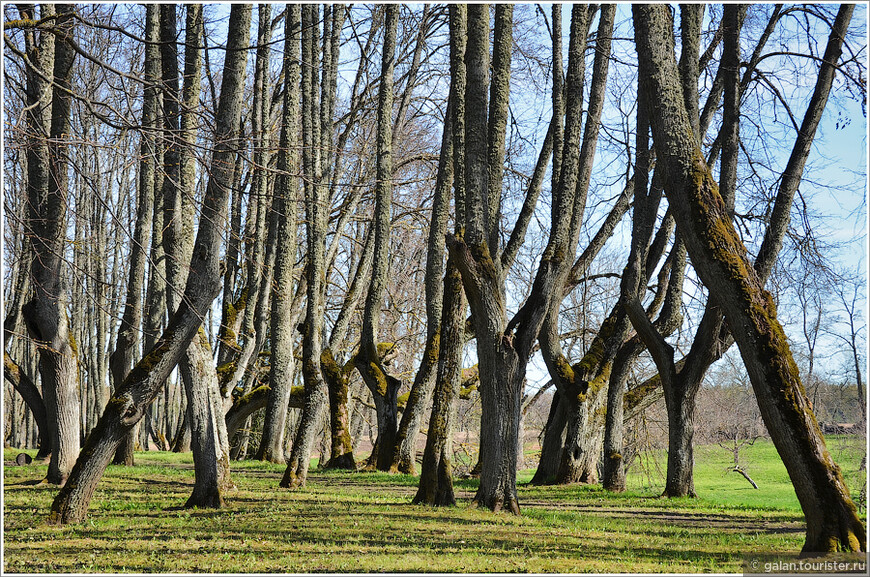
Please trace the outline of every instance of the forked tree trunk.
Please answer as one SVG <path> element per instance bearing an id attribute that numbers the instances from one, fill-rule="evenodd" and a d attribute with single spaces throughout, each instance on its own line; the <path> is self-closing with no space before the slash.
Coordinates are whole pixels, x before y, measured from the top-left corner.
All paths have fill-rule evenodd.
<path id="1" fill-rule="evenodd" d="M 226 208 L 231 181 L 236 132 L 240 120 L 251 12 L 250 5 L 232 5 L 231 10 L 220 102 L 218 106 L 215 150 L 202 207 L 202 215 L 190 265 L 191 272 L 187 280 L 184 297 L 158 342 L 134 368 L 113 395 L 102 416 L 86 441 L 67 483 L 54 500 L 49 522 L 63 524 L 80 521 L 84 517 L 97 484 L 122 439 L 144 415 L 145 409 L 154 399 L 197 333 L 207 310 L 220 290 L 220 233 L 226 219 Z"/>
<path id="2" fill-rule="evenodd" d="M 31 271 L 33 296 L 22 308 L 23 319 L 39 350 L 39 366 L 44 403 L 46 407 L 51 453 L 46 482 L 63 485 L 66 481 L 80 447 L 80 405 L 78 389 L 77 351 L 71 344 L 66 308 L 65 288 L 62 278 L 63 255 L 67 221 L 68 167 L 65 140 L 69 133 L 71 98 L 69 94 L 75 52 L 68 41 L 73 33 L 73 6 L 60 5 L 57 9 L 61 15 L 57 22 L 59 29 L 54 53 L 53 72 L 54 86 L 52 96 L 48 148 L 34 157 L 39 162 L 46 161 L 47 165 L 34 167 L 33 172 L 39 171 L 47 176 L 47 184 L 39 181 L 28 184 L 28 222 L 31 233 Z"/>
<path id="3" fill-rule="evenodd" d="M 321 356 L 321 365 L 324 378 L 327 384 L 330 416 L 330 432 L 331 440 L 330 457 L 324 468 L 356 470 L 350 431 L 350 419 L 348 409 L 349 376 L 353 368 L 353 362 L 348 362 L 343 366 L 339 366 L 333 356 L 331 348 L 326 348 Z"/>
<path id="4" fill-rule="evenodd" d="M 603 422 L 599 409 L 605 401 L 611 354 L 616 349 L 610 344 L 620 342 L 619 331 L 611 328 L 606 340 L 604 326 L 598 343 L 579 367 L 572 368 L 562 353 L 558 333 L 558 317 L 560 305 L 568 285 L 571 265 L 569 260 L 559 272 L 540 335 L 541 349 L 550 374 L 560 394 L 559 405 L 564 405 L 566 426 L 564 438 L 560 430 L 552 429 L 545 441 L 565 440 L 561 448 L 550 446 L 541 455 L 550 460 L 558 453 L 559 464 L 555 472 L 555 482 L 576 482 L 598 480 L 597 466 L 600 435 L 586 436 L 585 431 L 592 431 L 596 422 Z M 599 25 L 586 127 L 581 141 L 582 86 L 585 69 L 583 55 L 592 17 L 587 6 L 575 6 L 572 10 L 571 28 L 566 86 L 564 142 L 561 153 L 554 151 L 560 170 L 552 212 L 552 229 L 564 237 L 562 251 L 566 253 L 577 245 L 589 186 L 606 83 L 614 9 L 611 5 L 603 7 Z M 543 482 L 552 476 L 549 471 L 542 471 L 535 482 Z M 607 343 L 607 352 L 602 348 Z"/>
<path id="5" fill-rule="evenodd" d="M 602 449 L 604 426 L 603 410 L 606 406 L 607 392 L 606 385 L 593 382 L 584 398 L 569 410 L 565 432 L 565 440 L 554 481 L 557 484 L 571 484 L 575 483 L 594 484 L 599 481 L 599 459 Z M 602 383 L 606 383 L 610 372 L 606 372 L 598 379 Z"/>
<path id="6" fill-rule="evenodd" d="M 650 112 L 654 140 L 660 161 L 664 167 L 673 212 L 699 276 L 723 310 L 744 361 L 766 426 L 790 476 L 807 521 L 807 535 L 803 553 L 867 550 L 865 527 L 858 517 L 839 468 L 832 460 L 810 407 L 784 333 L 778 321 L 772 297 L 763 288 L 746 255 L 746 250 L 735 231 L 717 187 L 694 139 L 682 99 L 670 32 L 670 18 L 666 7 L 634 5 L 633 10 L 639 64 L 648 72 L 641 77 L 651 101 L 659 103 Z M 844 37 L 854 5 L 842 5 L 834 25 L 832 36 Z M 839 59 L 841 43 L 826 49 L 825 60 L 832 63 Z"/>

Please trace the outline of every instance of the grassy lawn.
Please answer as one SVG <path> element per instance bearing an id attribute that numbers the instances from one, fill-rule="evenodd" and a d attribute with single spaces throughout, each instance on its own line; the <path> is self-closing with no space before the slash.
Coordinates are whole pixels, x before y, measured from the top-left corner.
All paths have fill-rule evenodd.
<path id="1" fill-rule="evenodd" d="M 138 453 L 136 468 L 111 466 L 97 490 L 86 522 L 61 528 L 46 526 L 45 519 L 56 488 L 35 486 L 45 473 L 45 465 L 6 466 L 4 478 L 4 572 L 356 572 L 524 572 L 741 572 L 741 555 L 798 551 L 803 543 L 804 522 L 784 469 L 770 444 L 759 442 L 747 452 L 749 471 L 761 488 L 755 491 L 740 475 L 722 473 L 729 454 L 717 447 L 701 447 L 696 455 L 698 499 L 665 500 L 657 497 L 661 490 L 644 475 L 632 474 L 628 493 L 614 496 L 595 486 L 520 487 L 522 517 L 494 513 L 469 507 L 477 481 L 457 480 L 458 508 L 442 509 L 409 505 L 418 484 L 416 478 L 401 475 L 312 471 L 308 485 L 294 492 L 277 488 L 284 466 L 252 462 L 234 463 L 233 477 L 239 489 L 227 495 L 227 507 L 220 510 L 181 510 L 194 482 L 190 454 Z M 846 448 L 841 456 L 831 447 L 845 471 L 857 470 L 857 449 Z M 18 451 L 6 450 L 3 457 L 8 464 Z M 526 482 L 534 471 L 524 471 L 519 480 Z M 846 476 L 855 492 L 858 478 Z"/>

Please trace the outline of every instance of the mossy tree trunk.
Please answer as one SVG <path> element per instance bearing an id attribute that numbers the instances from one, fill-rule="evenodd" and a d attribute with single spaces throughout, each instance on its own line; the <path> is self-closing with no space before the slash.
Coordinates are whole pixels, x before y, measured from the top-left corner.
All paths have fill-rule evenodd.
<path id="1" fill-rule="evenodd" d="M 114 393 L 103 414 L 87 439 L 67 483 L 54 500 L 49 522 L 63 524 L 80 521 L 84 517 L 97 484 L 121 441 L 145 413 L 145 409 L 153 400 L 199 330 L 203 318 L 220 289 L 220 232 L 224 225 L 229 188 L 231 184 L 236 132 L 240 120 L 251 12 L 250 6 L 234 5 L 231 9 L 227 45 L 220 99 L 217 112 L 216 142 L 198 230 L 183 299 L 157 344 L 136 365 L 119 388 Z"/>
<path id="2" fill-rule="evenodd" d="M 333 355 L 331 348 L 327 347 L 321 355 L 321 366 L 328 391 L 330 418 L 330 434 L 331 438 L 330 457 L 324 468 L 346 469 L 355 470 L 356 466 L 351 439 L 348 406 L 349 376 L 353 369 L 353 359 L 342 366 L 338 365 Z"/>
<path id="3" fill-rule="evenodd" d="M 51 91 L 50 120 L 47 125 L 48 143 L 46 147 L 39 145 L 29 159 L 38 163 L 28 170 L 28 211 L 26 217 L 30 234 L 32 298 L 21 307 L 24 322 L 39 351 L 39 368 L 51 447 L 51 454 L 46 481 L 63 486 L 72 467 L 80 446 L 80 405 L 78 388 L 77 353 L 70 336 L 62 269 L 67 221 L 68 193 L 68 164 L 65 141 L 69 134 L 71 97 L 69 93 L 75 52 L 69 41 L 74 33 L 73 5 L 56 7 L 59 17 L 56 23 L 58 27 L 51 73 L 54 85 Z M 35 112 L 37 125 L 44 111 L 37 105 Z M 46 131 L 34 133 L 34 140 L 44 140 Z M 39 95 L 37 102 L 44 102 Z"/>
<path id="4" fill-rule="evenodd" d="M 565 437 L 567 421 L 567 415 L 566 402 L 562 400 L 562 393 L 557 389 L 554 393 L 547 419 L 544 426 L 544 431 L 539 462 L 534 475 L 530 482 L 535 485 L 544 485 L 554 482 L 561 457 L 561 452 L 565 444 Z"/>
<path id="5" fill-rule="evenodd" d="M 294 266 L 297 248 L 296 236 L 296 212 L 298 180 L 294 175 L 298 169 L 299 158 L 295 147 L 290 147 L 290 142 L 298 135 L 300 62 L 301 8 L 296 4 L 288 6 L 288 12 L 285 16 L 285 40 L 284 53 L 285 73 L 283 107 L 277 164 L 278 171 L 274 201 L 279 224 L 275 262 L 271 317 L 270 389 L 264 417 L 263 433 L 256 458 L 277 463 L 284 463 L 284 438 L 288 409 L 288 403 L 295 367 L 293 344 L 296 321 L 300 311 L 293 307 Z"/>
<path id="6" fill-rule="evenodd" d="M 364 312 L 359 351 L 355 358 L 355 365 L 372 395 L 376 406 L 378 427 L 377 455 L 373 455 L 377 470 L 390 470 L 398 425 L 397 394 L 402 381 L 387 373 L 377 344 L 379 320 L 389 274 L 390 214 L 392 202 L 392 117 L 396 38 L 399 6 L 390 4 L 385 6 L 384 34 L 377 114 L 377 177 L 375 189 L 375 208 L 373 220 L 375 242 L 372 274 Z"/>
<path id="7" fill-rule="evenodd" d="M 776 318 L 776 309 L 770 294 L 765 291 L 731 222 L 729 213 L 694 138 L 682 98 L 670 31 L 670 18 L 666 7 L 634 5 L 633 10 L 637 51 L 641 67 L 647 69 L 640 79 L 656 106 L 649 111 L 656 150 L 666 174 L 672 209 L 698 274 L 724 312 L 744 361 L 766 426 L 790 476 L 807 521 L 807 535 L 803 553 L 816 553 L 842 550 L 861 551 L 866 550 L 866 534 L 839 469 L 830 456 L 808 401 L 784 333 Z M 841 40 L 829 43 L 824 60 L 833 65 L 838 60 L 842 43 L 854 6 L 842 5 L 833 27 L 832 36 Z"/>
<path id="8" fill-rule="evenodd" d="M 302 330 L 303 349 L 302 372 L 305 390 L 304 408 L 287 467 L 280 483 L 280 487 L 295 488 L 305 484 L 315 437 L 320 428 L 320 421 L 327 395 L 321 367 L 322 339 L 324 321 L 326 266 L 325 260 L 327 217 L 327 188 L 322 181 L 318 95 L 319 25 L 319 9 L 317 5 L 304 5 L 302 9 L 300 86 L 302 131 L 302 169 L 305 197 L 307 244 L 306 282 L 307 302 L 306 315 Z M 327 105 L 321 99 L 320 106 Z"/>
<path id="9" fill-rule="evenodd" d="M 448 259 L 444 287 L 444 295 L 440 325 L 443 345 L 439 349 L 438 361 L 432 412 L 430 418 L 418 490 L 412 502 L 440 506 L 455 506 L 452 476 L 452 466 L 453 452 L 452 441 L 457 399 L 459 395 L 462 372 L 461 362 L 465 336 L 464 318 L 466 307 L 460 274 L 452 261 Z"/>
<path id="10" fill-rule="evenodd" d="M 422 360 L 411 389 L 399 427 L 390 470 L 415 475 L 416 442 L 425 407 L 432 396 L 437 377 L 442 339 L 442 309 L 446 287 L 443 282 L 445 267 L 443 256 L 450 200 L 450 189 L 453 182 L 454 167 L 452 117 L 453 99 L 448 95 L 447 112 L 443 131 L 427 246 L 427 256 L 425 278 L 427 337 Z"/>

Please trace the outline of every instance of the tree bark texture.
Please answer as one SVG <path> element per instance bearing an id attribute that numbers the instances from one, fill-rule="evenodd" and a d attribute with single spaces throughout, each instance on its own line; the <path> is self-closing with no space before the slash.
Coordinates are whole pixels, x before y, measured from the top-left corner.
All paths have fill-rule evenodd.
<path id="1" fill-rule="evenodd" d="M 277 164 L 278 173 L 275 194 L 276 211 L 279 221 L 278 240 L 275 261 L 271 317 L 271 341 L 270 390 L 265 412 L 263 431 L 257 458 L 277 463 L 284 463 L 284 434 L 286 427 L 289 394 L 292 386 L 295 369 L 293 350 L 296 311 L 293 306 L 294 267 L 297 249 L 297 238 L 296 212 L 298 181 L 293 175 L 298 169 L 298 152 L 289 144 L 298 136 L 300 62 L 301 8 L 297 5 L 290 5 L 285 20 L 285 36 L 284 59 L 285 74 L 283 107 Z"/>
<path id="2" fill-rule="evenodd" d="M 452 441 L 457 400 L 461 381 L 462 350 L 465 341 L 464 318 L 466 307 L 460 273 L 452 261 L 448 259 L 441 319 L 441 332 L 444 339 L 439 351 L 432 412 L 430 418 L 418 490 L 412 502 L 440 506 L 455 506 L 452 476 L 452 462 L 453 456 Z"/>
<path id="3" fill-rule="evenodd" d="M 302 10 L 302 40 L 301 49 L 302 169 L 305 194 L 305 207 L 307 223 L 307 305 L 303 331 L 303 348 L 302 371 L 305 390 L 305 404 L 302 417 L 287 467 L 280 483 L 280 487 L 295 488 L 305 484 L 315 437 L 320 428 L 320 418 L 328 396 L 321 369 L 322 337 L 324 321 L 326 263 L 325 252 L 327 221 L 327 189 L 321 179 L 320 136 L 319 112 L 317 107 L 318 79 L 316 74 L 319 48 L 319 8 L 315 5 L 303 5 Z"/>
<path id="4" fill-rule="evenodd" d="M 763 288 L 735 231 L 721 196 L 692 134 L 690 122 L 680 95 L 679 77 L 673 55 L 666 6 L 637 6 L 633 7 L 637 50 L 640 62 L 649 72 L 641 79 L 656 105 L 650 115 L 656 149 L 664 167 L 673 211 L 698 274 L 722 308 L 740 350 L 766 425 L 790 475 L 807 521 L 807 537 L 803 551 L 809 553 L 843 550 L 866 550 L 866 534 L 839 470 L 831 458 L 807 399 L 785 336 L 777 320 L 772 298 Z M 844 5 L 840 10 L 832 35 L 843 36 L 854 6 Z M 824 59 L 836 63 L 841 48 L 838 44 Z"/>
<path id="5" fill-rule="evenodd" d="M 169 325 L 155 345 L 137 364 L 113 395 L 102 416 L 86 441 L 67 483 L 55 499 L 49 519 L 51 523 L 66 524 L 83 519 L 96 486 L 121 440 L 144 415 L 146 406 L 151 403 L 198 331 L 206 312 L 220 289 L 220 232 L 224 225 L 228 195 L 231 182 L 236 132 L 240 119 L 251 11 L 250 6 L 234 5 L 231 9 L 230 21 L 221 93 L 217 114 L 216 146 L 202 208 L 202 214 L 190 266 L 191 273 L 186 284 L 184 298 L 170 320 Z"/>
<path id="6" fill-rule="evenodd" d="M 401 381 L 388 373 L 384 367 L 378 347 L 378 326 L 389 274 L 390 215 L 392 200 L 392 117 L 396 38 L 399 6 L 388 3 L 385 8 L 384 41 L 382 51 L 381 75 L 378 99 L 377 146 L 377 178 L 375 190 L 375 212 L 373 221 L 375 244 L 372 275 L 364 313 L 359 352 L 355 358 L 355 364 L 374 399 L 378 415 L 378 451 L 375 459 L 376 469 L 387 471 L 391 466 L 398 424 L 397 395 Z"/>
<path id="7" fill-rule="evenodd" d="M 40 173 L 40 179 L 28 188 L 28 224 L 30 229 L 32 298 L 22 307 L 22 314 L 30 336 L 37 342 L 43 399 L 47 413 L 51 455 L 46 481 L 63 486 L 72 468 L 80 446 L 80 407 L 77 364 L 78 353 L 70 338 L 62 271 L 68 207 L 68 165 L 65 141 L 69 133 L 71 98 L 69 92 L 75 52 L 70 44 L 74 33 L 72 14 L 74 6 L 57 6 L 59 34 L 55 42 L 53 68 L 53 86 L 47 150 L 38 147 L 33 159 L 37 162 L 47 161 L 47 165 L 34 167 L 30 174 Z M 41 180 L 44 172 L 47 182 Z"/>

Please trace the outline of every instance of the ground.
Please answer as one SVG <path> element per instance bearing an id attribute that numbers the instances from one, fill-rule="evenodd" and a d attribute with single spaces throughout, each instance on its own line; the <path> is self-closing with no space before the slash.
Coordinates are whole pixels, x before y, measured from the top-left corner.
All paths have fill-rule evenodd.
<path id="1" fill-rule="evenodd" d="M 477 481 L 457 480 L 458 508 L 440 509 L 410 504 L 418 480 L 404 475 L 312 470 L 307 486 L 295 492 L 277 488 L 284 466 L 249 461 L 233 464 L 233 478 L 239 489 L 227 495 L 227 508 L 219 510 L 187 510 L 180 508 L 193 488 L 191 456 L 156 452 L 138 453 L 136 468 L 111 466 L 97 490 L 86 522 L 60 528 L 44 523 L 56 488 L 35 485 L 45 473 L 45 465 L 10 466 L 18 450 L 4 452 L 4 572 L 394 572 L 738 572 L 745 555 L 798 552 L 804 541 L 804 520 L 781 463 L 770 444 L 760 441 L 747 452 L 747 467 L 761 489 L 755 491 L 740 475 L 723 472 L 730 456 L 718 447 L 698 447 L 696 484 L 700 499 L 658 499 L 657 470 L 665 464 L 656 454 L 632 469 L 629 492 L 614 496 L 595 486 L 535 487 L 524 485 L 534 471 L 523 471 L 519 493 L 522 517 L 469 508 Z M 863 480 L 856 472 L 861 446 L 842 440 L 839 454 L 835 444 L 829 443 L 855 494 Z"/>

